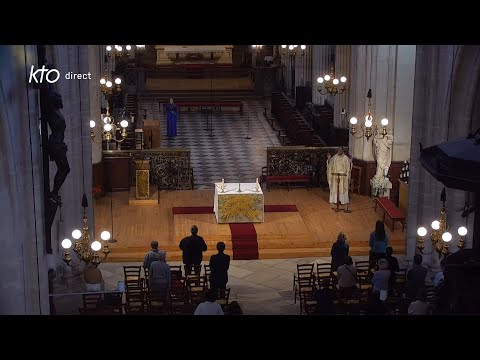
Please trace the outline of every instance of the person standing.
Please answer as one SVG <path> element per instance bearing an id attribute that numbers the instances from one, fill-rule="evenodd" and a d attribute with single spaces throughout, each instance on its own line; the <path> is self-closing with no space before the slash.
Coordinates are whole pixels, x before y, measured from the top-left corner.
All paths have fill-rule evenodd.
<path id="1" fill-rule="evenodd" d="M 414 257 L 414 262 L 413 266 L 407 273 L 407 296 L 412 299 L 416 297 L 419 292 L 419 290 L 426 287 L 425 280 L 427 275 L 428 269 L 422 265 L 423 258 L 421 254 L 416 254 Z"/>
<path id="2" fill-rule="evenodd" d="M 171 139 L 177 136 L 177 128 L 178 112 L 178 108 L 174 103 L 173 99 L 171 97 L 170 100 L 168 104 L 167 104 L 165 108 L 167 123 L 167 136 L 170 140 Z"/>
<path id="3" fill-rule="evenodd" d="M 158 245 L 159 245 L 157 241 L 152 241 L 151 244 L 151 250 L 145 255 L 143 265 L 144 271 L 148 271 L 152 262 L 156 260 L 159 252 Z"/>
<path id="4" fill-rule="evenodd" d="M 350 299 L 357 288 L 356 286 L 357 280 L 357 270 L 353 262 L 352 256 L 346 256 L 344 265 L 338 267 L 337 273 L 338 285 L 340 297 L 345 299 Z"/>
<path id="5" fill-rule="evenodd" d="M 343 205 L 349 204 L 349 194 L 348 196 L 351 167 L 351 159 L 345 154 L 342 146 L 339 146 L 337 153 L 333 157 L 329 154 L 327 154 L 327 178 L 330 191 L 329 202 L 334 210 L 338 200 Z M 336 173 L 345 174 L 344 176 L 332 175 Z M 337 184 L 337 176 L 341 180 Z"/>
<path id="6" fill-rule="evenodd" d="M 202 236 L 198 236 L 198 227 L 194 224 L 191 229 L 191 236 L 185 237 L 180 242 L 179 247 L 182 251 L 182 260 L 186 267 L 186 275 L 190 275 L 191 270 L 192 266 L 200 266 L 203 256 L 203 252 L 207 250 L 207 246 Z"/>
<path id="7" fill-rule="evenodd" d="M 382 258 L 378 262 L 379 270 L 374 273 L 372 280 L 373 292 L 378 291 L 380 295 L 380 300 L 384 301 L 388 298 L 389 281 L 390 275 L 389 264 L 387 260 Z"/>
<path id="8" fill-rule="evenodd" d="M 230 256 L 223 253 L 226 247 L 224 242 L 218 242 L 217 245 L 218 254 L 216 254 L 211 256 L 209 264 L 211 272 L 210 281 L 210 285 L 213 290 L 222 289 L 226 289 L 226 285 L 228 282 L 228 272 L 230 261 Z"/>
<path id="9" fill-rule="evenodd" d="M 386 258 L 386 249 L 388 245 L 388 238 L 385 230 L 383 221 L 378 220 L 375 227 L 375 231 L 370 234 L 369 244 L 370 248 L 370 268 L 376 267 L 377 261 L 382 258 Z"/>
<path id="10" fill-rule="evenodd" d="M 331 258 L 332 256 L 331 265 L 331 271 L 337 271 L 338 267 L 344 264 L 345 260 L 349 253 L 349 246 L 346 241 L 346 237 L 344 233 L 340 232 L 337 238 L 337 241 L 332 245 L 331 252 Z"/>
<path id="11" fill-rule="evenodd" d="M 166 252 L 160 251 L 156 254 L 157 260 L 150 263 L 149 274 L 149 283 L 150 291 L 161 295 L 167 297 L 170 288 L 171 282 L 171 275 L 170 268 L 168 264 L 166 264 Z"/>

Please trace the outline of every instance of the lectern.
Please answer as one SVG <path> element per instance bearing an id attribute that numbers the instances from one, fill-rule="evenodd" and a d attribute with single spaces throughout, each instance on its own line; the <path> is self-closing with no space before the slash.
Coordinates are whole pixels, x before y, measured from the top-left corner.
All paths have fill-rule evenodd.
<path id="1" fill-rule="evenodd" d="M 339 194 L 340 186 L 340 177 L 343 176 L 347 176 L 347 174 L 345 173 L 332 173 L 332 175 L 336 176 L 337 180 L 337 197 L 336 208 L 334 209 L 336 212 L 340 211 L 339 205 L 340 207 L 340 201 L 339 197 L 340 193 Z"/>
<path id="2" fill-rule="evenodd" d="M 136 180 L 136 199 L 149 199 L 150 195 L 150 185 L 149 181 L 150 167 L 150 160 L 135 160 Z"/>

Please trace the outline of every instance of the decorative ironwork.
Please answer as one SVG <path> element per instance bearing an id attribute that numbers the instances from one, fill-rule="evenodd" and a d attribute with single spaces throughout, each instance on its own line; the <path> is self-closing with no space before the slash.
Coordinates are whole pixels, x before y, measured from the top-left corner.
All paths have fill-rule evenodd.
<path id="1" fill-rule="evenodd" d="M 130 157 L 134 160 L 150 160 L 150 183 L 157 185 L 159 189 L 172 190 L 189 190 L 193 189 L 193 172 L 190 163 L 190 150 L 178 148 L 176 149 L 168 148 L 150 150 L 112 150 L 103 152 L 104 157 Z M 132 169 L 131 174 L 135 174 L 135 166 L 132 160 Z"/>
<path id="2" fill-rule="evenodd" d="M 328 183 L 326 175 L 326 167 L 327 153 L 333 154 L 337 151 L 338 147 L 312 147 L 291 146 L 287 147 L 271 147 L 267 148 L 267 171 L 269 175 L 278 176 L 303 175 L 310 175 L 312 178 L 312 184 L 315 186 L 328 187 Z M 344 147 L 344 152 L 348 155 L 348 148 Z"/>

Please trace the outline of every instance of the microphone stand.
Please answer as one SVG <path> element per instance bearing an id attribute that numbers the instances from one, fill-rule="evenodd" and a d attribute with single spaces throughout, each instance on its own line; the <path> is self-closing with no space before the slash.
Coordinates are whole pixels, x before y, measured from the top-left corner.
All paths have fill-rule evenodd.
<path id="1" fill-rule="evenodd" d="M 251 139 L 249 132 L 250 131 L 249 127 L 250 128 L 249 116 L 249 112 L 247 112 L 247 134 L 245 138 L 243 139 Z"/>

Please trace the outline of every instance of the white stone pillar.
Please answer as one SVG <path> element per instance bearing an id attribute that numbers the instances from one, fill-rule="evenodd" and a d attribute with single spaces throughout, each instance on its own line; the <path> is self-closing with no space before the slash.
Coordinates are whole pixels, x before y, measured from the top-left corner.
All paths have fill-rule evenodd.
<path id="1" fill-rule="evenodd" d="M 106 51 L 104 46 L 93 45 L 89 45 L 88 50 L 89 70 L 92 74 L 92 78 L 89 82 L 90 102 L 90 119 L 95 121 L 98 127 L 101 123 L 101 119 L 102 95 L 100 89 L 100 84 L 99 82 L 104 72 L 104 58 Z M 99 142 L 92 142 L 92 164 L 99 164 L 102 160 L 102 143 L 98 139 L 98 134 L 96 140 Z"/>
<path id="2" fill-rule="evenodd" d="M 390 121 L 387 129 L 393 130 L 394 140 L 392 161 L 402 161 L 408 158 L 410 145 L 411 127 L 413 103 L 413 94 L 415 63 L 415 45 L 356 45 L 351 48 L 350 67 L 350 79 L 348 83 L 349 95 L 348 99 L 349 109 L 347 109 L 348 120 L 354 116 L 358 118 L 357 131 L 357 137 L 361 133 L 360 126 L 364 121 L 368 108 L 367 91 L 372 90 L 371 108 L 375 121 L 379 125 L 382 118 L 386 117 Z M 365 138 L 355 139 L 350 135 L 349 147 L 352 151 L 353 158 L 369 161 L 374 161 L 372 145 L 373 141 Z"/>
<path id="3" fill-rule="evenodd" d="M 438 218 L 441 204 L 440 197 L 443 185 L 425 170 L 419 162 L 420 152 L 419 143 L 422 143 L 425 148 L 461 137 L 465 137 L 472 130 L 471 116 L 480 95 L 479 91 L 480 65 L 478 61 L 480 50 L 479 46 L 437 45 L 439 46 L 419 45 L 416 50 L 416 65 L 411 145 L 411 159 L 409 185 L 409 202 L 407 228 L 407 259 L 412 259 L 416 252 L 416 231 L 419 226 L 425 226 L 431 232 L 430 222 Z M 448 224 L 453 236 L 450 251 L 457 251 L 458 236 L 456 232 L 459 226 L 466 226 L 470 235 L 467 235 L 467 248 L 471 247 L 474 221 L 473 213 L 462 219 L 460 211 L 468 200 L 473 204 L 473 196 L 463 191 L 446 188 L 447 202 L 446 207 Z M 430 257 L 424 256 L 424 263 L 428 265 L 436 263 L 433 258 L 437 256 L 435 252 Z M 425 252 L 431 251 L 430 242 L 427 238 Z"/>
<path id="4" fill-rule="evenodd" d="M 337 45 L 335 51 L 335 74 L 336 78 L 340 80 L 343 75 L 347 78 L 346 87 L 348 89 L 351 83 L 350 74 L 350 55 L 351 45 Z M 348 114 L 346 113 L 349 108 L 349 93 L 347 89 L 344 93 L 334 96 L 334 126 L 340 128 L 348 128 Z M 345 114 L 342 114 L 342 109 L 345 109 Z"/>
<path id="5" fill-rule="evenodd" d="M 2 161 L 2 174 L 0 178 L 0 223 L 2 246 L 0 253 L 0 314 L 19 315 L 49 314 L 48 273 L 44 231 L 44 220 L 42 168 L 42 158 L 38 91 L 28 84 L 26 76 L 33 64 L 37 69 L 37 46 L 25 45 L 0 46 L 0 124 L 3 130 L 0 134 L 0 150 Z"/>

